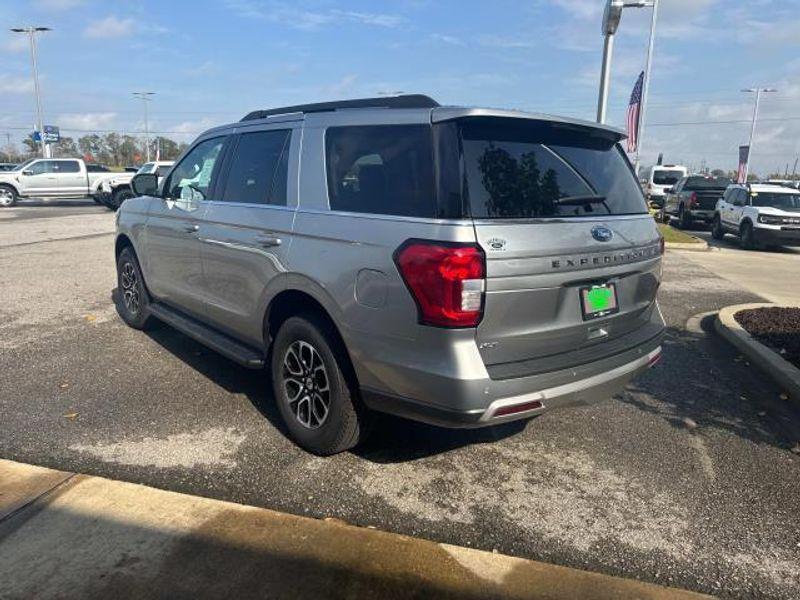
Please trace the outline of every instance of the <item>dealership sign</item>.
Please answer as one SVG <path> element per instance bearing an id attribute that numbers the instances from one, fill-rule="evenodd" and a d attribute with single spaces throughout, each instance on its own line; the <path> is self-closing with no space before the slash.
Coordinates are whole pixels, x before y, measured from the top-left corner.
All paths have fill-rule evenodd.
<path id="1" fill-rule="evenodd" d="M 32 139 L 37 142 L 41 141 L 42 136 L 45 143 L 57 143 L 60 139 L 60 132 L 59 127 L 48 125 L 43 126 L 44 131 L 44 135 L 40 136 L 39 131 L 34 131 L 31 135 Z"/>

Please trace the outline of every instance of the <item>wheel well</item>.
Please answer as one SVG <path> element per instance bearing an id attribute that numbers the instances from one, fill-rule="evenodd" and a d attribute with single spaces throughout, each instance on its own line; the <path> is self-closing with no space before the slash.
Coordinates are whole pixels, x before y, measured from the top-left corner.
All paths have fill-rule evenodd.
<path id="1" fill-rule="evenodd" d="M 19 191 L 18 190 L 13 184 L 4 182 L 0 183 L 0 187 L 7 187 L 12 189 L 18 195 L 19 195 Z"/>
<path id="2" fill-rule="evenodd" d="M 281 325 L 290 317 L 305 314 L 312 314 L 321 319 L 328 328 L 333 338 L 331 342 L 346 360 L 347 364 L 343 366 L 346 374 L 352 383 L 356 383 L 357 379 L 347 347 L 336 324 L 322 304 L 310 295 L 298 290 L 287 290 L 280 293 L 271 301 L 264 318 L 264 339 L 266 348 L 271 352 L 272 343 Z"/>
<path id="3" fill-rule="evenodd" d="M 749 218 L 746 218 L 742 220 L 739 225 L 740 230 L 746 225 L 753 227 L 752 222 Z"/>
<path id="4" fill-rule="evenodd" d="M 129 247 L 135 252 L 135 250 L 131 241 L 125 234 L 122 234 L 117 237 L 115 244 L 115 258 L 119 258 L 120 254 L 124 248 Z"/>

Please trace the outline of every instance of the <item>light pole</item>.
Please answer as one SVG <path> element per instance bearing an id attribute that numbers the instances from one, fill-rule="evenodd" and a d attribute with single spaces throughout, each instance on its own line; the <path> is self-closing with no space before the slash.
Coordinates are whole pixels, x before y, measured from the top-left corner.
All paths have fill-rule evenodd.
<path id="1" fill-rule="evenodd" d="M 50 157 L 50 151 L 49 144 L 45 143 L 44 138 L 43 121 L 41 99 L 38 74 L 37 57 L 36 33 L 42 32 L 51 31 L 51 28 L 45 27 L 37 27 L 29 26 L 22 28 L 12 28 L 11 31 L 17 33 L 26 33 L 29 37 L 33 79 L 36 102 L 37 114 L 37 127 L 39 134 L 42 151 L 42 155 L 45 159 Z"/>
<path id="2" fill-rule="evenodd" d="M 652 0 L 652 14 L 644 78 L 643 83 L 642 98 L 640 110 L 638 117 L 637 130 L 638 131 L 636 152 L 634 164 L 634 172 L 638 175 L 642 143 L 645 126 L 645 119 L 648 97 L 654 47 L 658 7 L 658 0 Z"/>
<path id="3" fill-rule="evenodd" d="M 150 162 L 151 155 L 150 150 L 149 121 L 148 123 L 148 102 L 151 101 L 151 96 L 155 95 L 155 92 L 144 91 L 142 92 L 133 92 L 132 95 L 142 100 L 143 101 L 144 113 L 145 138 L 146 162 Z"/>
<path id="4" fill-rule="evenodd" d="M 597 123 L 605 123 L 606 117 L 609 85 L 610 83 L 611 63 L 613 52 L 614 39 L 621 19 L 623 8 L 639 8 L 653 6 L 655 0 L 607 0 L 601 30 L 604 36 L 604 43 L 598 100 L 597 117 Z"/>
<path id="5" fill-rule="evenodd" d="M 752 88 L 742 89 L 741 91 L 745 93 L 755 93 L 755 100 L 750 135 L 748 147 L 747 160 L 745 164 L 744 177 L 744 181 L 746 184 L 749 173 L 749 166 L 753 156 L 753 146 L 761 94 L 764 93 L 773 93 L 778 91 L 773 88 L 757 88 Z"/>

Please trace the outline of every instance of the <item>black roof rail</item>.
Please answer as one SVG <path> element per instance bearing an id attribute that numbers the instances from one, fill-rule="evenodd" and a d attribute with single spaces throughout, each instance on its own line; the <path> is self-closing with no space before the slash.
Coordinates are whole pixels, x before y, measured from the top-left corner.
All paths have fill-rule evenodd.
<path id="1" fill-rule="evenodd" d="M 367 108 L 396 108 L 400 109 L 421 108 L 431 108 L 440 107 L 439 103 L 428 96 L 420 94 L 401 95 L 336 101 L 299 105 L 263 110 L 252 111 L 242 118 L 240 122 L 262 119 L 270 116 L 294 113 L 308 113 L 334 111 L 340 109 Z"/>

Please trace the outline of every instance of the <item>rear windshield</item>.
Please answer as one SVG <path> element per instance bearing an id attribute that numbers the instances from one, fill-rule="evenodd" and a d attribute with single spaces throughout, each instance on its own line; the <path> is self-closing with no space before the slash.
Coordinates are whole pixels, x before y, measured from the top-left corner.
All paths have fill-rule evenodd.
<path id="1" fill-rule="evenodd" d="M 758 207 L 772 207 L 791 210 L 800 210 L 800 194 L 765 192 L 751 193 L 752 205 Z"/>
<path id="2" fill-rule="evenodd" d="M 462 123 L 461 130 L 465 193 L 472 218 L 491 219 L 641 214 L 647 211 L 641 189 L 627 161 L 615 140 L 591 130 L 558 124 L 506 122 L 495 120 Z"/>
<path id="3" fill-rule="evenodd" d="M 653 183 L 659 185 L 673 185 L 679 181 L 684 175 L 683 171 L 673 170 L 657 170 L 653 172 Z"/>
<path id="4" fill-rule="evenodd" d="M 726 189 L 733 182 L 727 178 L 701 177 L 688 177 L 684 185 L 684 190 Z"/>

